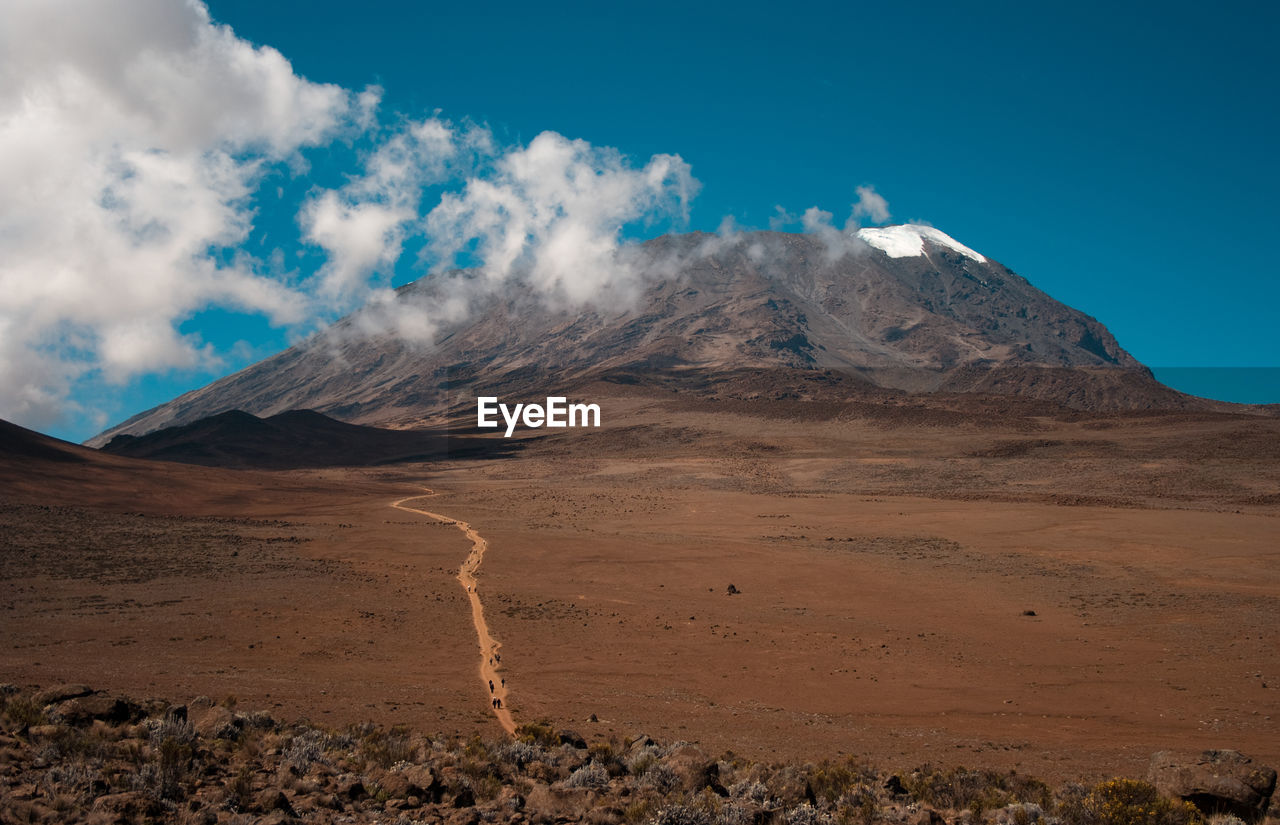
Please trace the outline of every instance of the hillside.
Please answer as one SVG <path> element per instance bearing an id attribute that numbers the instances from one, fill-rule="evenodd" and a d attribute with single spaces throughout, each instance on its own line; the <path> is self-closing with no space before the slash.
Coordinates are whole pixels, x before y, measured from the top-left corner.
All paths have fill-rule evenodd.
<path id="1" fill-rule="evenodd" d="M 837 398 L 901 391 L 1024 395 L 1079 409 L 1098 410 L 1203 408 L 1208 403 L 1179 394 L 1156 382 L 1099 322 L 1039 291 L 1026 279 L 936 230 L 920 227 L 889 227 L 848 239 L 835 251 L 813 236 L 758 231 L 727 239 L 698 233 L 657 238 L 638 247 L 636 268 L 645 274 L 645 289 L 633 307 L 576 309 L 551 307 L 528 293 L 495 295 L 475 301 L 463 320 L 442 326 L 433 346 L 412 344 L 393 334 L 370 334 L 371 312 L 353 314 L 309 341 L 121 423 L 89 442 L 102 445 L 118 434 L 139 434 L 237 409 L 263 417 L 302 408 L 361 424 L 411 426 L 469 407 L 477 394 L 539 394 L 602 379 L 639 383 L 676 381 L 683 389 L 704 393 L 729 371 L 829 373 L 840 378 Z M 397 301 L 430 319 L 449 280 L 431 276 L 399 289 Z"/>

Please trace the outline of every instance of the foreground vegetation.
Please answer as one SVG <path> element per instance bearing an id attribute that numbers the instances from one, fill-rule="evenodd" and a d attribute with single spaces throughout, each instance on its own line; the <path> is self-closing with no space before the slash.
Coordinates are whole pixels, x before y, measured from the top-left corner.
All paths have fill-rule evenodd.
<path id="1" fill-rule="evenodd" d="M 300 723 L 284 724 L 262 712 L 238 712 L 233 701 L 198 699 L 185 706 L 104 696 L 78 685 L 33 692 L 0 685 L 0 823 L 256 823 L 312 822 L 477 824 L 482 822 L 692 825 L 944 825 L 1208 825 L 1205 815 L 1185 801 L 1162 798 L 1150 784 L 1120 778 L 1090 787 L 1072 784 L 1054 788 L 1029 777 L 978 770 L 926 767 L 893 776 L 854 760 L 775 765 L 756 764 L 727 755 L 712 759 L 688 743 L 658 743 L 646 736 L 589 743 L 576 733 L 541 724 L 524 725 L 513 740 L 464 740 L 365 725 L 338 731 Z M 1235 817 L 1218 815 L 1214 825 L 1239 825 Z"/>

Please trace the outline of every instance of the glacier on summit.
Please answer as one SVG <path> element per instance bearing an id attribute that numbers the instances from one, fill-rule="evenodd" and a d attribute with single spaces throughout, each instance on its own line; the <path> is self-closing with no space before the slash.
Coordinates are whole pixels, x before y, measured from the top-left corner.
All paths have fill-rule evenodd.
<path id="1" fill-rule="evenodd" d="M 894 225 L 896 226 L 862 228 L 856 232 L 856 236 L 869 245 L 884 252 L 892 258 L 915 257 L 925 255 L 924 242 L 927 240 L 936 245 L 949 248 L 980 263 L 986 263 L 987 259 L 981 254 L 957 241 L 941 231 L 932 227 L 912 224 Z"/>

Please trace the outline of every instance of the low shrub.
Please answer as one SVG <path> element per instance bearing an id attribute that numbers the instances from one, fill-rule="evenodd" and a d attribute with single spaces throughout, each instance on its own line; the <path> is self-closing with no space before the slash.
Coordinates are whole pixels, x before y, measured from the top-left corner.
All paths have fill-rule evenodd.
<path id="1" fill-rule="evenodd" d="M 1204 818 L 1195 807 L 1187 802 L 1170 800 L 1159 795 L 1155 787 L 1145 782 L 1129 779 L 1112 779 L 1095 786 L 1084 799 L 1080 809 L 1081 825 L 1204 825 Z"/>
<path id="2" fill-rule="evenodd" d="M 572 788 L 595 789 L 602 789 L 608 786 L 610 779 L 609 773 L 605 768 L 594 762 L 590 762 L 575 770 L 564 782 L 564 786 Z"/>

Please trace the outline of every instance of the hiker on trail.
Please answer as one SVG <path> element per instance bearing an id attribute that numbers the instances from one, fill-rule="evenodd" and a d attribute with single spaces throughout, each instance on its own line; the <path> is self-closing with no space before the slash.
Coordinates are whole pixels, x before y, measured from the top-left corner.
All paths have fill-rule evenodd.
<path id="1" fill-rule="evenodd" d="M 488 681 L 489 688 L 491 693 L 493 693 L 495 688 L 494 684 L 492 680 Z"/>
<path id="2" fill-rule="evenodd" d="M 504 688 L 505 686 L 505 677 L 502 677 L 501 679 L 501 683 Z"/>
<path id="3" fill-rule="evenodd" d="M 495 708 L 500 709 L 502 708 L 502 701 L 499 697 L 494 699 L 495 704 Z"/>

